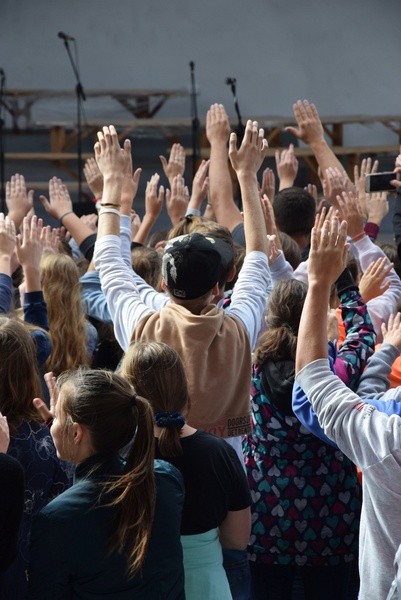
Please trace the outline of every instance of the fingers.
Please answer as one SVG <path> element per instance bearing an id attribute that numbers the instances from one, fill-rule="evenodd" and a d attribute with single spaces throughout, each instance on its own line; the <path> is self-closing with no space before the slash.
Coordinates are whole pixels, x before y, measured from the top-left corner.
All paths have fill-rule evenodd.
<path id="1" fill-rule="evenodd" d="M 53 374 L 53 372 L 49 372 L 44 375 L 45 382 L 49 392 L 50 400 L 50 406 L 51 412 L 55 413 L 54 412 L 55 405 L 57 402 L 58 392 L 57 390 L 56 379 Z"/>
<path id="2" fill-rule="evenodd" d="M 35 398 L 33 401 L 33 404 L 36 409 L 40 415 L 45 424 L 49 427 L 51 426 L 53 420 L 53 416 L 52 412 L 48 409 L 44 401 L 39 398 Z"/>
<path id="3" fill-rule="evenodd" d="M 134 173 L 133 178 L 134 183 L 137 185 L 139 185 L 140 178 L 142 173 L 142 168 L 137 168 Z"/>
<path id="4" fill-rule="evenodd" d="M 235 132 L 233 132 L 230 134 L 229 143 L 229 155 L 232 156 L 236 155 L 238 151 L 237 148 L 237 136 Z"/>

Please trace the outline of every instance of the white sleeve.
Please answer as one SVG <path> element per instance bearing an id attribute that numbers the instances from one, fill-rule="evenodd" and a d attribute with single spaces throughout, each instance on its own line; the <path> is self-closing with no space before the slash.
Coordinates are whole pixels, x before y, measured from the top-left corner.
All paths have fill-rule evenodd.
<path id="1" fill-rule="evenodd" d="M 168 295 L 163 293 L 158 292 L 141 278 L 138 274 L 133 271 L 133 279 L 135 282 L 139 295 L 142 300 L 151 310 L 158 311 L 170 302 Z M 132 268 L 131 259 L 131 222 L 130 217 L 121 214 L 120 219 L 121 252 L 124 262 Z"/>
<path id="2" fill-rule="evenodd" d="M 379 411 L 374 407 L 365 403 L 353 392 L 330 370 L 328 359 L 321 359 L 312 362 L 302 369 L 296 376 L 297 381 L 307 395 L 318 417 L 319 422 L 326 435 L 337 444 L 341 451 L 363 470 L 381 461 L 387 456 L 400 449 L 401 445 L 401 418 L 397 415 L 389 416 Z"/>
<path id="3" fill-rule="evenodd" d="M 105 295 L 108 307 L 114 326 L 115 336 L 122 349 L 126 351 L 130 343 L 133 331 L 137 323 L 145 316 L 153 313 L 140 298 L 131 266 L 127 265 L 122 258 L 120 240 L 119 236 L 107 235 L 96 241 L 94 255 L 94 261 L 95 267 L 99 272 L 102 290 Z"/>
<path id="4" fill-rule="evenodd" d="M 391 281 L 389 289 L 379 296 L 367 302 L 367 306 L 377 337 L 377 343 L 382 343 L 381 323 L 387 323 L 390 315 L 395 313 L 397 309 L 397 304 L 401 296 L 401 281 L 393 268 L 388 276 Z M 360 264 L 363 273 L 369 265 L 378 259 L 386 256 L 379 246 L 373 243 L 369 237 L 365 236 L 360 240 L 356 242 L 352 245 L 353 252 Z M 387 264 L 391 263 L 387 258 Z"/>
<path id="5" fill-rule="evenodd" d="M 226 312 L 231 315 L 241 320 L 249 337 L 252 350 L 255 346 L 260 328 L 261 321 L 266 309 L 266 304 L 271 282 L 271 277 L 266 254 L 257 250 L 246 255 L 242 268 L 234 287 L 230 306 Z"/>
<path id="6" fill-rule="evenodd" d="M 307 261 L 302 261 L 299 265 L 295 270 L 293 274 L 293 278 L 302 282 L 308 285 L 308 265 Z"/>
<path id="7" fill-rule="evenodd" d="M 284 253 L 280 249 L 279 254 L 275 260 L 270 264 L 270 268 L 273 287 L 275 283 L 281 280 L 294 279 L 294 271 L 292 267 L 285 258 Z"/>

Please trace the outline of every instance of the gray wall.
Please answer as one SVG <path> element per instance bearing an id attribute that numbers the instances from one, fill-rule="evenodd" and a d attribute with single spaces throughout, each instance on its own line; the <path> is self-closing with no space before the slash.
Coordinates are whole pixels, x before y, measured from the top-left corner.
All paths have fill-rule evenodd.
<path id="1" fill-rule="evenodd" d="M 6 70 L 8 88 L 42 87 L 66 89 L 73 88 L 75 83 L 65 50 L 56 33 L 60 30 L 77 37 L 83 85 L 89 88 L 189 87 L 189 61 L 194 59 L 199 90 L 199 113 L 202 118 L 210 103 L 221 100 L 234 115 L 231 93 L 224 82 L 226 76 L 236 76 L 238 83 L 238 95 L 243 115 L 290 115 L 293 100 L 305 97 L 314 100 L 322 115 L 345 114 L 396 114 L 401 111 L 400 42 L 400 21 L 401 5 L 399 0 L 303 0 L 205 0 L 198 2 L 186 0 L 69 0 L 0 0 L 0 66 Z M 397 138 L 380 127 L 349 128 L 348 142 L 395 143 Z M 74 103 L 52 101 L 49 105 L 38 105 L 34 112 L 36 118 L 74 119 Z M 87 117 L 125 118 L 129 115 L 112 102 L 89 100 L 86 104 Z M 189 98 L 170 99 L 158 116 L 189 116 Z"/>
<path id="2" fill-rule="evenodd" d="M 227 76 L 237 77 L 239 103 L 244 118 L 261 115 L 281 115 L 290 117 L 292 104 L 298 98 L 308 98 L 316 103 L 321 115 L 382 114 L 401 114 L 400 39 L 400 0 L 205 0 L 113 0 L 0 0 L 0 66 L 6 71 L 8 88 L 37 88 L 74 89 L 75 81 L 62 41 L 57 38 L 58 31 L 64 31 L 78 40 L 82 82 L 87 89 L 112 88 L 190 88 L 189 61 L 195 60 L 200 119 L 212 102 L 223 102 L 231 115 L 235 116 L 231 92 L 224 82 Z M 152 172 L 161 170 L 157 155 L 167 150 L 167 140 L 161 138 L 150 141 L 139 140 L 134 151 L 140 151 L 139 162 L 144 169 L 137 205 L 141 212 L 144 184 Z M 380 126 L 347 126 L 345 144 L 397 144 L 397 135 Z M 37 120 L 75 120 L 75 100 L 52 100 L 35 105 L 32 117 Z M 114 101 L 90 99 L 85 104 L 87 117 L 110 123 L 113 119 L 127 119 L 131 116 Z M 57 172 L 51 164 L 9 163 L 6 167 L 6 177 L 15 171 L 23 172 L 28 179 L 43 180 Z M 10 150 L 46 150 L 48 137 L 7 136 L 6 148 Z M 170 99 L 157 116 L 164 117 L 190 117 L 189 97 Z M 87 139 L 84 151 L 90 150 L 92 143 Z"/>

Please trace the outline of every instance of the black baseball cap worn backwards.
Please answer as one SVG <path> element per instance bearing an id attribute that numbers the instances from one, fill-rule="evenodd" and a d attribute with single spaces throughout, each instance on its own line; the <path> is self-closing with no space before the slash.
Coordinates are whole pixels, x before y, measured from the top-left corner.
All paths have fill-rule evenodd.
<path id="1" fill-rule="evenodd" d="M 193 233 L 174 238 L 168 242 L 163 253 L 162 266 L 162 274 L 168 290 L 174 297 L 182 299 L 195 299 L 207 293 L 220 279 L 234 259 L 232 247 L 222 239 L 197 233 Z"/>

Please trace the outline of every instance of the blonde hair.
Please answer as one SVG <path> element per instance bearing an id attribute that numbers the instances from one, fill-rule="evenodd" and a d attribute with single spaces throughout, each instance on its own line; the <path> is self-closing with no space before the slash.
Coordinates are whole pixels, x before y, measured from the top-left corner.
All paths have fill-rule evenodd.
<path id="1" fill-rule="evenodd" d="M 41 263 L 41 281 L 43 292 L 47 307 L 50 334 L 52 345 L 52 352 L 46 363 L 46 368 L 58 374 L 64 371 L 82 366 L 89 367 L 90 359 L 87 348 L 87 336 L 86 321 L 82 307 L 78 268 L 72 258 L 64 254 L 48 254 L 43 256 Z"/>
<path id="2" fill-rule="evenodd" d="M 138 394 L 148 399 L 152 407 L 154 413 L 187 413 L 190 405 L 187 381 L 182 361 L 179 355 L 173 348 L 162 342 L 137 342 L 131 344 L 124 357 L 121 369 L 121 375 L 131 383 Z M 182 449 L 180 441 L 180 429 L 167 427 L 163 427 L 158 438 L 160 452 L 163 457 L 173 457 L 182 454 Z"/>

